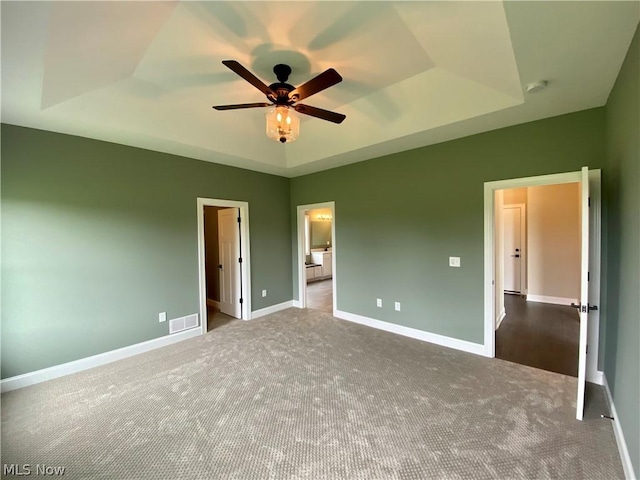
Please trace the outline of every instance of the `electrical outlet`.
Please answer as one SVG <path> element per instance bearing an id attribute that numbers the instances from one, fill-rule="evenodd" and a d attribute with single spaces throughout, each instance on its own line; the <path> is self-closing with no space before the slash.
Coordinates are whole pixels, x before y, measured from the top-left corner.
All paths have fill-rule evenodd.
<path id="1" fill-rule="evenodd" d="M 267 295 L 267 291 L 268 290 L 264 289 L 262 291 L 262 297 L 266 297 Z"/>
<path id="2" fill-rule="evenodd" d="M 399 302 L 395 302 L 395 311 L 401 311 L 401 303 Z"/>
<path id="3" fill-rule="evenodd" d="M 381 298 L 377 298 L 376 303 L 377 307 L 382 307 L 382 300 Z"/>
<path id="4" fill-rule="evenodd" d="M 159 323 L 166 322 L 167 319 L 166 312 L 163 312 L 159 313 Z"/>
<path id="5" fill-rule="evenodd" d="M 461 266 L 460 257 L 449 257 L 449 266 L 452 267 L 459 267 Z"/>

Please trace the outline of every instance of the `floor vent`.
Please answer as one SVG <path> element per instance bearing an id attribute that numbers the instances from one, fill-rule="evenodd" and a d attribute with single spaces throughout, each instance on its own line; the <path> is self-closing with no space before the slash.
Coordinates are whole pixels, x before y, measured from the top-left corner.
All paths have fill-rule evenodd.
<path id="1" fill-rule="evenodd" d="M 198 314 L 193 314 L 187 316 L 174 319 L 169 321 L 169 333 L 171 334 L 197 327 L 199 325 L 198 318 Z"/>

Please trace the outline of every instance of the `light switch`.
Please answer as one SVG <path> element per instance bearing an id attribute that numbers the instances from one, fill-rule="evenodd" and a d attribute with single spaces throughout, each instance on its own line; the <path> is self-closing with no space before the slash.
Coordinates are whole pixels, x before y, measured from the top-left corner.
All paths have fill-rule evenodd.
<path id="1" fill-rule="evenodd" d="M 460 267 L 461 265 L 460 257 L 449 257 L 449 266 L 452 267 Z"/>
<path id="2" fill-rule="evenodd" d="M 377 307 L 382 307 L 382 300 L 381 298 L 377 298 L 376 303 Z"/>

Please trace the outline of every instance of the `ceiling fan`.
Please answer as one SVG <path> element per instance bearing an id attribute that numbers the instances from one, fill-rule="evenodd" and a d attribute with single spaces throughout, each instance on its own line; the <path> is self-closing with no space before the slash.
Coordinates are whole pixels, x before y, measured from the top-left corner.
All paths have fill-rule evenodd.
<path id="1" fill-rule="evenodd" d="M 275 65 L 273 69 L 278 81 L 268 86 L 238 62 L 234 60 L 223 60 L 223 64 L 263 93 L 271 103 L 267 102 L 212 106 L 217 110 L 224 110 L 272 107 L 267 110 L 267 136 L 282 143 L 291 142 L 295 140 L 299 134 L 299 119 L 295 112 L 308 115 L 338 124 L 342 122 L 346 117 L 345 115 L 296 102 L 326 89 L 342 81 L 342 78 L 332 67 L 297 88 L 287 83 L 292 68 L 284 64 Z"/>

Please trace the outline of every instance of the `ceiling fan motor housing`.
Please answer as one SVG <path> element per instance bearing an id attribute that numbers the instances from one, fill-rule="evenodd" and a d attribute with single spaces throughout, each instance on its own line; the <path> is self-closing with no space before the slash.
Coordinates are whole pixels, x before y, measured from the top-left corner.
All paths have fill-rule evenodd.
<path id="1" fill-rule="evenodd" d="M 279 81 L 272 84 L 268 87 L 276 94 L 275 98 L 267 97 L 278 105 L 290 105 L 296 100 L 289 97 L 289 93 L 296 88 L 292 85 L 286 83 L 292 70 L 291 67 L 285 64 L 278 64 L 274 66 L 273 71 Z"/>
<path id="2" fill-rule="evenodd" d="M 275 93 L 274 97 L 267 95 L 267 98 L 273 102 L 278 105 L 291 105 L 296 100 L 289 97 L 289 93 L 295 89 L 295 87 L 289 84 L 285 83 L 274 83 L 268 87 Z"/>

